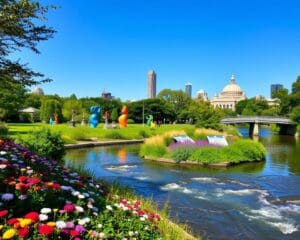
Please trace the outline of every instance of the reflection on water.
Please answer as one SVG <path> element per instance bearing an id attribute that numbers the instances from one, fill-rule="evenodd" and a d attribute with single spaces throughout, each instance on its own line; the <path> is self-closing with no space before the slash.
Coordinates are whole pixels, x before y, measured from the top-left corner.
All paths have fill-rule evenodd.
<path id="1" fill-rule="evenodd" d="M 190 166 L 182 166 L 158 163 L 150 161 L 144 161 L 138 157 L 139 145 L 106 147 L 101 147 L 89 149 L 69 150 L 66 157 L 66 164 L 78 167 L 84 167 L 93 172 L 95 176 L 104 178 L 110 181 L 116 180 L 134 189 L 136 193 L 146 197 L 152 196 L 159 206 L 163 206 L 164 202 L 169 200 L 171 209 L 171 216 L 177 218 L 182 222 L 190 225 L 194 233 L 209 239 L 300 239 L 300 148 L 299 141 L 292 137 L 280 136 L 272 136 L 267 129 L 260 129 L 260 136 L 258 140 L 264 144 L 269 152 L 265 162 L 246 163 L 225 169 Z M 241 132 L 245 131 L 247 135 L 248 131 L 242 129 Z"/>

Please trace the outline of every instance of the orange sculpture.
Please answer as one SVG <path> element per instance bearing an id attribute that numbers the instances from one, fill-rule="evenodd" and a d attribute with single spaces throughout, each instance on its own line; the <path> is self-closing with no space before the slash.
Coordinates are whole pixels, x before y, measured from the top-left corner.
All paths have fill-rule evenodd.
<path id="1" fill-rule="evenodd" d="M 128 107 L 127 106 L 123 106 L 121 113 L 122 111 L 122 115 L 118 118 L 120 127 L 125 127 L 123 128 L 127 127 L 128 110 Z"/>
<path id="2" fill-rule="evenodd" d="M 55 121 L 54 119 L 56 125 L 60 122 L 58 120 L 58 116 L 55 112 L 54 117 Z"/>

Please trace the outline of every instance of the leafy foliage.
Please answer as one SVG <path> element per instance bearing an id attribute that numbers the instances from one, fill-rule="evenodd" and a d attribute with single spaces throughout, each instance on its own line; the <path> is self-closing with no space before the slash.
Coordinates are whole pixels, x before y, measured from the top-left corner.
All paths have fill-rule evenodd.
<path id="1" fill-rule="evenodd" d="M 57 114 L 59 121 L 62 121 L 62 107 L 60 102 L 56 99 L 44 99 L 42 102 L 41 108 L 40 111 L 40 117 L 42 121 L 47 122 L 48 122 L 51 117 L 54 119 L 54 115 Z"/>
<path id="2" fill-rule="evenodd" d="M 1 31 L 0 38 L 0 79 L 1 83 L 18 83 L 24 86 L 30 86 L 38 83 L 50 81 L 42 73 L 36 72 L 29 68 L 27 64 L 23 64 L 18 61 L 9 60 L 9 55 L 14 52 L 24 49 L 28 49 L 36 53 L 40 53 L 36 45 L 41 41 L 45 41 L 52 37 L 55 31 L 51 28 L 42 25 L 42 22 L 46 20 L 45 15 L 52 6 L 42 6 L 38 1 L 22 0 L 21 1 L 15 0 L 0 0 L 0 27 Z"/>
<path id="3" fill-rule="evenodd" d="M 1 122 L 0 123 L 0 136 L 6 136 L 8 133 L 8 127 L 5 123 Z"/>
<path id="4" fill-rule="evenodd" d="M 51 132 L 50 129 L 44 128 L 36 131 L 34 131 L 26 138 L 20 139 L 21 142 L 27 146 L 31 151 L 35 152 L 41 156 L 43 156 L 52 159 L 58 160 L 62 160 L 63 157 L 65 153 L 64 144 L 64 143 L 59 133 Z"/>
<path id="5" fill-rule="evenodd" d="M 189 158 L 192 154 L 194 151 L 194 149 L 192 148 L 186 147 L 188 148 L 179 147 L 181 148 L 177 148 L 172 151 L 171 154 L 172 159 L 173 159 L 177 162 L 185 161 L 189 159 Z"/>

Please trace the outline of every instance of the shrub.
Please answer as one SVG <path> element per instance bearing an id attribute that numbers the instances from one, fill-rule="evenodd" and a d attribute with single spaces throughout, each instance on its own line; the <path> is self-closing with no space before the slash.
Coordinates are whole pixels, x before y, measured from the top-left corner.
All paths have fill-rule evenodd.
<path id="1" fill-rule="evenodd" d="M 112 139 L 126 139 L 123 135 L 118 132 L 118 131 L 113 130 L 111 131 L 110 131 L 106 133 L 105 134 L 105 138 Z"/>
<path id="2" fill-rule="evenodd" d="M 188 159 L 192 154 L 195 150 L 195 148 L 175 148 L 175 149 L 171 151 L 171 158 L 175 160 L 177 162 L 184 161 L 188 160 Z"/>
<path id="3" fill-rule="evenodd" d="M 149 137 L 149 135 L 145 130 L 141 130 L 138 132 L 138 136 L 142 137 L 140 138 L 145 138 Z"/>
<path id="4" fill-rule="evenodd" d="M 31 132 L 26 139 L 21 139 L 21 142 L 27 146 L 30 150 L 44 157 L 57 160 L 62 160 L 63 157 L 65 153 L 64 144 L 60 134 L 58 133 L 53 133 L 49 130 L 51 129 L 43 128 L 42 129 L 35 131 Z"/>
<path id="5" fill-rule="evenodd" d="M 164 138 L 164 144 L 165 146 L 169 146 L 170 144 L 174 142 L 173 137 L 170 137 L 168 136 Z"/>
<path id="6" fill-rule="evenodd" d="M 136 122 L 132 119 L 127 119 L 127 124 L 134 124 Z"/>
<path id="7" fill-rule="evenodd" d="M 236 148 L 241 150 L 246 159 L 244 159 L 250 161 L 255 160 L 260 160 L 265 159 L 267 153 L 265 148 L 261 143 L 253 141 L 254 140 L 241 140 L 236 142 L 231 145 L 232 148 Z"/>
<path id="8" fill-rule="evenodd" d="M 280 127 L 278 125 L 274 124 L 270 124 L 270 128 L 271 132 L 278 134 L 280 130 Z"/>
<path id="9" fill-rule="evenodd" d="M 8 133 L 8 127 L 5 123 L 1 122 L 0 123 L 0 136 L 6 136 Z"/>
<path id="10" fill-rule="evenodd" d="M 265 159 L 266 155 L 266 150 L 264 146 L 260 143 L 252 140 L 240 140 L 227 147 L 207 147 L 199 148 L 194 151 L 188 159 L 192 161 L 197 161 L 203 163 L 231 162 L 235 162 L 236 163 L 244 161 L 250 161 L 261 160 Z"/>
<path id="11" fill-rule="evenodd" d="M 140 156 L 143 157 L 147 156 L 156 158 L 163 157 L 166 153 L 166 147 L 164 145 L 152 144 L 143 144 L 140 151 Z"/>
<path id="12" fill-rule="evenodd" d="M 191 155 L 189 159 L 189 160 L 204 163 L 208 163 L 223 162 L 228 161 L 222 153 L 222 148 L 212 147 L 202 147 L 204 148 L 199 148 L 194 151 Z"/>
<path id="13" fill-rule="evenodd" d="M 85 126 L 80 126 L 73 128 L 70 130 L 70 135 L 69 133 L 70 138 L 76 141 L 79 140 L 83 140 L 88 138 L 88 128 Z"/>

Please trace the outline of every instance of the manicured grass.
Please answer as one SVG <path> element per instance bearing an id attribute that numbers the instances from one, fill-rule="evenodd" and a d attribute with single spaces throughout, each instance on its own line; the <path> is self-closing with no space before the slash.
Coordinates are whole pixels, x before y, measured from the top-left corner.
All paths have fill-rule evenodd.
<path id="1" fill-rule="evenodd" d="M 13 138 L 20 138 L 18 137 L 26 138 L 26 135 L 30 134 L 30 132 L 41 128 L 48 128 L 55 132 L 60 132 L 63 138 L 66 143 L 73 143 L 79 140 L 85 140 L 93 138 L 102 139 L 140 139 L 173 130 L 184 130 L 185 132 L 189 132 L 194 131 L 195 127 L 192 125 L 177 124 L 175 125 L 162 125 L 153 129 L 145 125 L 144 127 L 140 124 L 129 124 L 127 128 L 113 129 L 104 129 L 103 124 L 99 124 L 97 128 L 93 129 L 87 126 L 76 126 L 75 128 L 71 128 L 68 124 L 64 124 L 52 125 L 40 123 L 8 123 L 9 129 L 9 136 Z"/>

